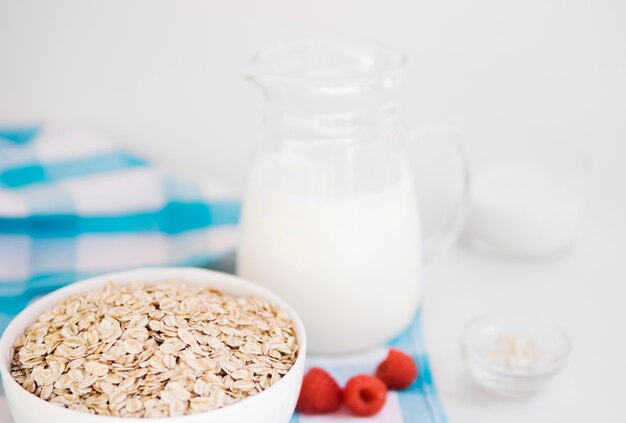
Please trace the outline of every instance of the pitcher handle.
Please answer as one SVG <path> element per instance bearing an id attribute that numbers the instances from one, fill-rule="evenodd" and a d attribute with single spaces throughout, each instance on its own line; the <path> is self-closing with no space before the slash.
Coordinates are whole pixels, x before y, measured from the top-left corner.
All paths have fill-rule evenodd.
<path id="1" fill-rule="evenodd" d="M 468 160 L 466 152 L 461 143 L 461 135 L 449 126 L 442 123 L 430 123 L 425 125 L 409 129 L 407 135 L 407 140 L 413 144 L 422 144 L 433 135 L 437 135 L 444 138 L 453 149 L 459 161 L 460 194 L 458 199 L 450 206 L 443 223 L 436 231 L 432 231 L 436 234 L 429 242 L 425 242 L 424 251 L 424 257 L 426 261 L 430 261 L 436 256 L 451 246 L 456 240 L 461 232 L 467 213 L 467 207 L 470 185 L 470 174 Z"/>

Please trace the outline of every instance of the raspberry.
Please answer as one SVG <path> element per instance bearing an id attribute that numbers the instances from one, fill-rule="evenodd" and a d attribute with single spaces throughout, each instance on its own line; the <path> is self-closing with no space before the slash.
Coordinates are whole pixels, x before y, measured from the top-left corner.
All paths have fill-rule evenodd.
<path id="1" fill-rule="evenodd" d="M 383 381 L 389 390 L 402 390 L 408 388 L 416 379 L 418 375 L 418 371 L 414 360 L 409 356 L 401 351 L 394 349 L 390 349 L 385 360 L 379 364 L 376 372 L 376 376 Z"/>
<path id="2" fill-rule="evenodd" d="M 378 413 L 383 407 L 386 401 L 387 393 L 387 389 L 384 383 L 377 378 L 366 375 L 358 375 L 349 380 L 344 390 L 344 401 L 351 413 L 357 416 L 366 417 L 372 416 Z"/>
<path id="3" fill-rule="evenodd" d="M 340 388 L 336 381 L 325 371 L 319 368 L 311 368 L 304 378 L 296 407 L 297 411 L 307 414 L 317 414 L 330 413 L 336 411 L 341 407 L 342 399 L 342 393 Z"/>

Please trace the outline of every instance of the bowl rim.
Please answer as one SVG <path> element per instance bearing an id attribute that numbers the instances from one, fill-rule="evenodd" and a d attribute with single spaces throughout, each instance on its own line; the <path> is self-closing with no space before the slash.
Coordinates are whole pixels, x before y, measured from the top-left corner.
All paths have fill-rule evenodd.
<path id="1" fill-rule="evenodd" d="M 471 319 L 463 328 L 461 342 L 462 352 L 466 359 L 477 363 L 482 367 L 501 376 L 527 379 L 554 374 L 564 367 L 569 357 L 571 350 L 571 340 L 563 328 L 557 324 L 537 314 L 518 312 L 497 311 L 478 315 Z M 550 359 L 550 361 L 544 364 L 537 364 L 527 367 L 518 367 L 502 364 L 494 363 L 482 357 L 470 344 L 470 330 L 480 325 L 491 324 L 510 318 L 520 318 L 540 324 L 545 327 L 549 327 L 557 336 L 560 336 L 563 343 L 563 351 Z M 512 373 L 510 369 L 524 369 L 524 373 Z"/>
<path id="2" fill-rule="evenodd" d="M 298 345 L 298 354 L 292 366 L 288 371 L 277 383 L 254 395 L 245 398 L 232 404 L 213 410 L 179 416 L 158 417 L 165 422 L 174 421 L 182 423 L 193 420 L 203 416 L 212 416 L 216 418 L 220 415 L 236 412 L 236 409 L 253 401 L 261 401 L 277 389 L 276 387 L 285 383 L 287 379 L 293 377 L 293 369 L 305 365 L 307 341 L 305 329 L 301 318 L 287 302 L 267 288 L 235 275 L 208 269 L 193 267 L 142 267 L 123 271 L 103 274 L 76 281 L 36 299 L 13 318 L 0 338 L 0 372 L 2 376 L 2 384 L 11 383 L 45 407 L 55 407 L 58 411 L 83 416 L 105 422 L 109 422 L 113 419 L 118 421 L 131 422 L 150 422 L 152 418 L 137 417 L 107 416 L 82 412 L 51 403 L 29 392 L 11 376 L 9 355 L 5 351 L 9 354 L 17 337 L 23 330 L 16 330 L 17 326 L 32 324 L 41 312 L 34 311 L 45 304 L 49 308 L 72 295 L 87 292 L 104 286 L 107 282 L 116 278 L 128 280 L 119 284 L 132 283 L 128 279 L 133 277 L 149 279 L 151 274 L 155 278 L 160 274 L 165 279 L 176 279 L 176 274 L 185 275 L 191 280 L 195 274 L 199 279 L 213 277 L 219 280 L 218 284 L 223 284 L 233 283 L 246 290 L 250 291 L 249 295 L 258 296 L 273 303 L 289 314 L 294 323 Z M 220 292 L 230 293 L 228 289 L 219 287 Z M 197 283 L 210 285 L 210 281 Z"/>

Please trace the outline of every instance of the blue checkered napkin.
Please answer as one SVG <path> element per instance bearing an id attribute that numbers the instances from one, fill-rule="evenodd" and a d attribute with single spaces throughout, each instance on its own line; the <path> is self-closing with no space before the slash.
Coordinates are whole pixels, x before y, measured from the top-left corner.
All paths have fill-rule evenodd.
<path id="1" fill-rule="evenodd" d="M 113 141 L 81 130 L 47 127 L 0 127 L 0 334 L 11 318 L 35 297 L 86 276 L 138 266 L 163 265 L 208 265 L 234 250 L 239 203 L 216 183 L 196 183 L 159 171 L 147 162 L 116 147 Z"/>
<path id="2" fill-rule="evenodd" d="M 406 390 L 398 392 L 389 392 L 385 406 L 377 415 L 367 419 L 351 416 L 345 408 L 334 414 L 312 416 L 295 414 L 289 423 L 362 423 L 366 422 L 379 423 L 444 423 L 448 421 L 445 412 L 438 395 L 433 379 L 421 329 L 421 316 L 419 312 L 411 325 L 398 337 L 387 346 L 364 354 L 349 357 L 311 358 L 307 359 L 307 368 L 314 367 L 320 367 L 330 372 L 341 386 L 345 386 L 347 380 L 356 375 L 361 374 L 373 375 L 377 366 L 386 356 L 389 347 L 400 349 L 413 357 L 418 365 L 419 371 L 419 376 L 412 386 Z"/>

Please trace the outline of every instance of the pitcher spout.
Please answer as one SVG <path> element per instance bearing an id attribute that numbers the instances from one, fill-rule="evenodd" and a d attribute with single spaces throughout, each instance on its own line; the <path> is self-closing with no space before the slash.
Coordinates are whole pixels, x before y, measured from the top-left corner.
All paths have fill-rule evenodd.
<path id="1" fill-rule="evenodd" d="M 279 42 L 260 50 L 254 57 L 244 77 L 260 87 L 266 101 L 266 122 L 273 132 L 280 135 L 284 140 L 295 141 L 353 142 L 384 137 L 394 126 L 399 114 L 399 107 L 395 98 L 395 87 L 399 85 L 405 70 L 406 59 L 403 53 L 380 45 L 338 40 L 305 39 Z"/>
<path id="2" fill-rule="evenodd" d="M 341 85 L 368 84 L 382 83 L 384 85 L 395 84 L 404 73 L 407 62 L 406 56 L 401 52 L 382 45 L 356 42 L 345 40 L 302 39 L 304 40 L 283 41 L 278 42 L 257 52 L 244 76 L 248 79 L 262 85 L 266 82 L 277 80 L 287 80 L 293 83 L 317 86 L 331 85 L 336 87 Z"/>

